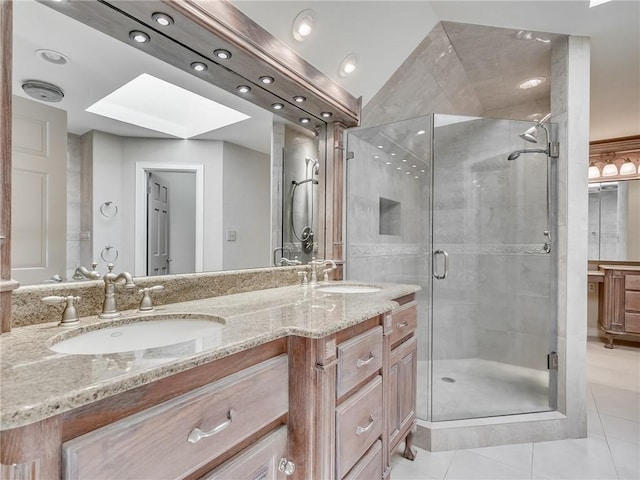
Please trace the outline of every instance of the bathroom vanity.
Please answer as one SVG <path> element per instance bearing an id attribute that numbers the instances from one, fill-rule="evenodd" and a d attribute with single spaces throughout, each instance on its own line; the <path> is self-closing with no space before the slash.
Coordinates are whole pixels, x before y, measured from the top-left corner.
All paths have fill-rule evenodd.
<path id="1" fill-rule="evenodd" d="M 619 264 L 615 265 L 599 265 L 599 269 L 603 274 L 603 281 L 599 291 L 599 321 L 600 327 L 605 333 L 609 342 L 605 347 L 613 348 L 614 336 L 622 334 L 640 336 L 640 266 Z"/>
<path id="2" fill-rule="evenodd" d="M 412 459 L 411 433 L 415 423 L 416 377 L 416 286 L 382 284 L 376 293 L 327 293 L 314 288 L 284 287 L 167 305 L 146 317 L 131 311 L 123 313 L 123 319 L 142 321 L 160 316 L 208 314 L 218 316 L 223 325 L 210 338 L 169 347 L 100 355 L 56 354 L 48 348 L 61 339 L 61 328 L 52 323 L 17 328 L 0 338 L 2 351 L 2 477 L 19 479 L 176 478 L 228 479 L 233 478 L 365 479 L 390 478 L 390 454 L 406 438 L 405 456 Z M 79 329 L 90 330 L 110 323 L 95 317 L 81 318 Z"/>

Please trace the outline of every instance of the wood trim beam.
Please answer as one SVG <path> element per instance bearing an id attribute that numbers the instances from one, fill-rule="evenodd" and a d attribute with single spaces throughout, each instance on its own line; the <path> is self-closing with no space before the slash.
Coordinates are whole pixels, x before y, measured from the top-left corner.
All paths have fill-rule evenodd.
<path id="1" fill-rule="evenodd" d="M 13 14 L 12 2 L 8 0 L 0 0 L 0 63 L 2 67 L 0 75 L 0 212 L 0 236 L 5 238 L 0 240 L 0 332 L 7 332 L 11 330 L 11 300 L 12 290 L 20 286 L 15 282 L 11 282 L 11 183 L 12 149 L 11 125 L 12 121 L 11 111 L 12 107 L 12 23 Z"/>

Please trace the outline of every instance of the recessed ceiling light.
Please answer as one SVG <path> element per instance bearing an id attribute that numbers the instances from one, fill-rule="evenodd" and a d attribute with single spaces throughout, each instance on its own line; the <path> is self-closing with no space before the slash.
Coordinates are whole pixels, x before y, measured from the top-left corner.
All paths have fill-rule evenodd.
<path id="1" fill-rule="evenodd" d="M 412 168 L 417 168 L 417 165 L 412 165 Z"/>
<path id="2" fill-rule="evenodd" d="M 159 12 L 155 12 L 157 13 L 152 14 L 152 19 L 157 23 L 162 26 L 167 26 L 171 25 L 175 22 L 174 21 L 172 17 L 166 14 Z"/>
<path id="3" fill-rule="evenodd" d="M 304 117 L 299 119 L 300 123 L 306 124 L 310 122 L 310 119 L 306 117 Z"/>
<path id="4" fill-rule="evenodd" d="M 339 68 L 339 74 L 342 78 L 352 74 L 356 70 L 358 62 L 358 57 L 355 53 L 351 53 L 344 58 L 341 62 Z"/>
<path id="5" fill-rule="evenodd" d="M 400 170 L 401 170 L 401 167 L 398 167 L 395 169 Z"/>
<path id="6" fill-rule="evenodd" d="M 414 176 L 415 179 L 418 179 L 420 177 L 418 176 Z"/>
<path id="7" fill-rule="evenodd" d="M 267 76 L 262 76 L 258 79 L 264 84 L 271 84 L 275 81 L 273 77 Z"/>
<path id="8" fill-rule="evenodd" d="M 387 160 L 386 164 L 389 165 L 392 163 L 388 161 Z"/>
<path id="9" fill-rule="evenodd" d="M 48 102 L 60 102 L 64 97 L 64 93 L 62 89 L 56 85 L 47 82 L 36 80 L 27 80 L 22 85 L 24 92 L 35 99 Z"/>
<path id="10" fill-rule="evenodd" d="M 150 41 L 150 38 L 146 33 L 139 31 L 134 30 L 129 33 L 129 37 L 133 40 L 138 43 L 146 43 Z"/>
<path id="11" fill-rule="evenodd" d="M 100 115 L 168 134 L 180 138 L 189 138 L 250 118 L 247 115 L 148 74 L 142 74 L 87 108 L 88 112 Z M 191 115 L 196 110 L 199 115 Z"/>
<path id="12" fill-rule="evenodd" d="M 374 155 L 373 158 L 375 159 L 379 159 L 380 158 L 379 155 Z"/>
<path id="13" fill-rule="evenodd" d="M 422 168 L 421 173 L 425 173 L 425 170 L 423 169 Z"/>
<path id="14" fill-rule="evenodd" d="M 321 112 L 321 116 L 324 118 L 330 118 L 333 114 L 330 112 Z"/>
<path id="15" fill-rule="evenodd" d="M 275 103 L 271 105 L 271 109 L 272 108 L 275 110 L 279 110 L 284 108 L 284 105 L 281 103 Z"/>
<path id="16" fill-rule="evenodd" d="M 391 153 L 391 156 L 395 156 L 398 154 L 394 153 Z"/>
<path id="17" fill-rule="evenodd" d="M 59 52 L 53 50 L 43 49 L 39 49 L 35 51 L 36 55 L 40 57 L 41 59 L 53 64 L 59 65 L 63 65 L 69 62 L 69 58 L 65 55 Z"/>
<path id="18" fill-rule="evenodd" d="M 298 103 L 302 103 L 306 101 L 306 97 L 302 96 L 295 96 L 294 95 L 293 100 Z"/>
<path id="19" fill-rule="evenodd" d="M 228 50 L 222 49 L 215 49 L 213 53 L 217 58 L 227 60 L 225 59 L 229 59 L 233 56 L 232 55 Z"/>
<path id="20" fill-rule="evenodd" d="M 426 133 L 426 131 L 425 130 L 421 130 L 417 132 L 416 135 L 422 135 Z"/>
<path id="21" fill-rule="evenodd" d="M 194 62 L 190 64 L 190 67 L 194 70 L 198 72 L 202 72 L 207 70 L 208 69 L 207 65 L 201 62 Z"/>
<path id="22" fill-rule="evenodd" d="M 245 85 L 241 85 L 236 87 L 236 90 L 241 93 L 247 93 L 251 91 L 251 89 L 249 86 Z"/>
<path id="23" fill-rule="evenodd" d="M 407 163 L 409 161 L 407 159 L 403 159 L 402 161 L 403 163 Z"/>
<path id="24" fill-rule="evenodd" d="M 298 41 L 304 41 L 307 36 L 311 33 L 314 27 L 315 23 L 315 15 L 313 11 L 309 9 L 305 9 L 298 14 L 294 20 L 292 27 L 292 33 L 294 38 Z"/>
<path id="25" fill-rule="evenodd" d="M 385 148 L 381 145 L 378 145 L 377 148 L 381 149 Z"/>
<path id="26" fill-rule="evenodd" d="M 410 175 L 410 172 L 408 171 L 405 173 L 408 175 Z"/>
<path id="27" fill-rule="evenodd" d="M 518 88 L 525 90 L 529 89 L 534 88 L 546 82 L 546 78 L 544 77 L 533 77 L 523 81 L 518 84 Z"/>

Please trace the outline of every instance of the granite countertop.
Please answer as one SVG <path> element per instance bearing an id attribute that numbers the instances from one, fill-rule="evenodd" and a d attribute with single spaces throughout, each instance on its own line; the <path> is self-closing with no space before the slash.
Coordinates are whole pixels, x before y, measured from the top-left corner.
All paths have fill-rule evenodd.
<path id="1" fill-rule="evenodd" d="M 132 310 L 122 312 L 122 317 L 116 320 L 100 320 L 95 316 L 82 318 L 75 327 L 58 327 L 57 322 L 21 327 L 0 335 L 0 430 L 6 430 L 30 424 L 212 361 L 288 335 L 321 338 L 395 308 L 398 304 L 391 300 L 420 290 L 418 286 L 376 283 L 382 289 L 378 292 L 349 294 L 326 293 L 310 287 L 290 286 L 164 305 L 145 315 Z M 178 314 L 219 316 L 223 326 L 208 337 L 175 345 L 121 353 L 86 355 L 57 353 L 48 348 L 56 342 L 85 330 L 95 329 L 100 326 L 126 322 L 140 317 L 175 318 Z"/>

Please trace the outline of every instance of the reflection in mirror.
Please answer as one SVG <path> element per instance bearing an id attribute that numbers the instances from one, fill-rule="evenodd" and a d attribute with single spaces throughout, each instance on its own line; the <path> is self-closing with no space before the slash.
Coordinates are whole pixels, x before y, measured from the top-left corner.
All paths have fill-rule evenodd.
<path id="1" fill-rule="evenodd" d="M 281 220 L 290 199 L 289 189 L 278 188 L 287 175 L 299 176 L 299 171 L 283 173 L 282 151 L 293 150 L 293 161 L 305 179 L 314 175 L 304 157 L 318 159 L 318 137 L 202 80 L 36 2 L 14 2 L 13 55 L 13 131 L 12 276 L 23 285 L 71 279 L 78 267 L 98 263 L 96 270 L 104 275 L 108 263 L 115 263 L 115 271 L 127 270 L 138 276 L 272 266 L 274 248 L 282 246 L 290 222 Z M 110 94 L 127 96 L 118 89 L 146 76 L 201 96 L 185 113 L 167 113 L 172 101 L 167 92 L 145 83 L 124 105 L 117 106 L 112 99 L 107 106 L 119 121 L 94 112 L 96 102 Z M 303 191 L 295 226 L 317 223 L 317 184 L 311 182 Z M 183 129 L 188 121 L 206 119 L 211 123 L 188 132 Z M 55 87 L 26 88 L 22 85 L 29 80 L 45 81 Z M 227 111 L 208 114 L 204 105 L 212 100 Z M 165 114 L 159 127 L 133 118 L 134 113 L 145 121 Z M 220 122 L 224 113 L 232 115 L 226 125 Z M 183 107 L 189 102 L 181 97 L 174 102 Z M 272 135 L 273 127 L 283 134 Z"/>
<path id="2" fill-rule="evenodd" d="M 589 229 L 588 252 L 590 260 L 627 261 L 640 261 L 640 180 L 593 183 L 589 183 Z"/>

